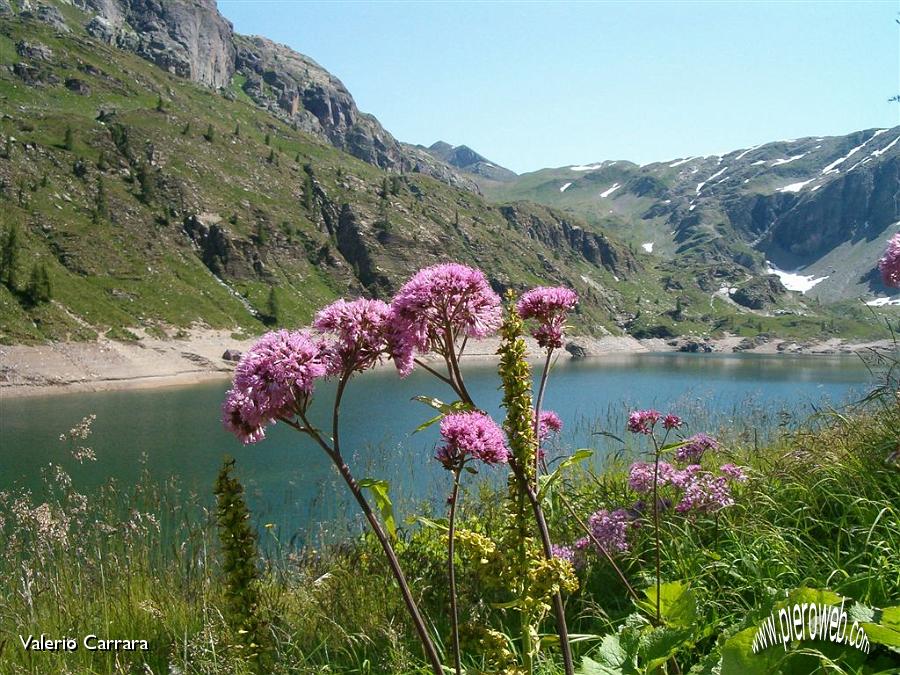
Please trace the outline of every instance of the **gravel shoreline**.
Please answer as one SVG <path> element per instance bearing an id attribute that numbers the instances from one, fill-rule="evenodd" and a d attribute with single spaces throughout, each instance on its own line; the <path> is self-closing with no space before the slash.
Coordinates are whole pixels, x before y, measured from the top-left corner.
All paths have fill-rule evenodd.
<path id="1" fill-rule="evenodd" d="M 215 379 L 226 380 L 230 375 L 235 363 L 222 358 L 226 350 L 246 351 L 256 338 L 235 339 L 229 331 L 197 329 L 170 339 L 161 339 L 136 330 L 139 340 L 132 342 L 120 342 L 104 339 L 88 343 L 63 342 L 40 345 L 0 346 L 0 397 L 44 396 L 63 393 L 186 386 Z M 790 340 L 760 337 L 752 339 L 733 337 L 705 340 L 691 338 L 638 340 L 628 336 L 589 337 L 576 335 L 568 341 L 567 348 L 576 355 L 561 351 L 561 358 L 593 358 L 605 356 L 655 352 L 674 352 L 841 355 L 872 349 L 888 349 L 893 346 L 889 340 L 865 343 L 848 343 L 835 338 L 827 341 L 802 343 Z M 468 342 L 464 359 L 493 360 L 500 340 L 496 338 Z M 529 338 L 529 358 L 538 362 L 542 357 L 541 349 Z M 381 367 L 393 367 L 389 362 Z"/>

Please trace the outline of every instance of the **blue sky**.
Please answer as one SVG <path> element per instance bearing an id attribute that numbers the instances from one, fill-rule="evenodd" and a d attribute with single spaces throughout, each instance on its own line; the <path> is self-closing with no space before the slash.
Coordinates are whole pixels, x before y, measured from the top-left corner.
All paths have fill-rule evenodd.
<path id="1" fill-rule="evenodd" d="M 770 141 L 812 135 L 828 135 L 900 124 L 900 104 L 886 102 L 900 87 L 900 1 L 850 2 L 312 2 L 281 0 L 218 0 L 219 8 L 240 33 L 264 35 L 310 56 L 343 81 L 363 111 L 372 113 L 400 140 L 428 145 L 437 140 L 468 145 L 495 162 L 519 172 L 610 159 L 627 159 L 642 163 L 697 154 L 713 154 Z"/>

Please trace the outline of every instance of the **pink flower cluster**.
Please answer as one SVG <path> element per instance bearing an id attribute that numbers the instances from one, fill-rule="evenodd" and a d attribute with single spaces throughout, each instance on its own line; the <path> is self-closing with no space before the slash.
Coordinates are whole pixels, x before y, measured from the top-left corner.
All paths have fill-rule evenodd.
<path id="1" fill-rule="evenodd" d="M 732 464 L 725 464 L 719 468 L 722 475 L 716 476 L 704 469 L 698 464 L 692 464 L 681 470 L 666 462 L 659 462 L 657 488 L 670 486 L 682 491 L 681 499 L 675 508 L 679 512 L 711 512 L 734 504 L 730 489 L 730 481 L 744 482 L 748 479 L 743 469 Z M 630 468 L 628 484 L 630 488 L 640 494 L 650 494 L 653 490 L 654 464 L 647 462 L 634 462 Z"/>
<path id="2" fill-rule="evenodd" d="M 495 422 L 487 415 L 478 411 L 451 414 L 444 417 L 440 425 L 440 432 L 445 444 L 438 449 L 436 457 L 448 470 L 456 468 L 469 457 L 488 464 L 505 463 L 509 457 L 503 432 Z"/>
<path id="3" fill-rule="evenodd" d="M 878 264 L 884 284 L 889 287 L 900 288 L 900 233 L 897 233 L 891 238 L 885 251 Z"/>
<path id="4" fill-rule="evenodd" d="M 718 446 L 718 442 L 713 438 L 706 434 L 701 432 L 685 440 L 686 444 L 676 450 L 675 455 L 676 460 L 682 462 L 699 462 L 705 452 L 709 450 L 715 450 Z"/>
<path id="5" fill-rule="evenodd" d="M 562 347 L 562 338 L 568 313 L 578 304 L 578 297 L 574 290 L 563 287 L 537 287 L 527 292 L 522 296 L 517 304 L 517 310 L 520 316 L 526 320 L 534 319 L 538 323 L 531 332 L 541 347 L 548 349 L 554 349 Z"/>
<path id="6" fill-rule="evenodd" d="M 372 367 L 379 361 L 383 355 L 390 352 L 389 340 L 391 321 L 391 307 L 380 300 L 359 299 L 349 302 L 341 299 L 319 311 L 313 324 L 318 330 L 336 335 L 337 343 L 334 350 L 335 368 L 339 371 L 362 371 Z"/>
<path id="7" fill-rule="evenodd" d="M 223 424 L 245 444 L 256 442 L 264 437 L 264 427 L 279 418 L 293 416 L 299 406 L 303 406 L 313 391 L 315 380 L 328 374 L 333 367 L 333 354 L 323 340 L 306 332 L 281 330 L 265 335 L 243 355 L 235 371 L 232 388 L 228 391 L 223 406 Z"/>
<path id="8" fill-rule="evenodd" d="M 560 432 L 563 426 L 562 420 L 557 413 L 549 410 L 545 410 L 540 412 L 538 428 L 538 437 L 541 442 L 551 434 Z"/>
<path id="9" fill-rule="evenodd" d="M 632 517 L 623 509 L 617 509 L 613 511 L 602 509 L 592 514 L 588 521 L 588 527 L 594 539 L 587 537 L 578 540 L 575 545 L 577 549 L 582 550 L 598 547 L 594 540 L 610 555 L 617 553 L 629 551 L 629 544 L 627 536 L 629 529 L 634 525 Z"/>
<path id="10" fill-rule="evenodd" d="M 664 429 L 669 430 L 675 429 L 681 427 L 683 423 L 680 417 L 671 413 L 664 416 L 659 411 L 653 409 L 637 410 L 630 413 L 628 418 L 627 427 L 630 432 L 649 435 L 662 417 Z"/>
<path id="11" fill-rule="evenodd" d="M 576 552 L 572 547 L 564 545 L 557 545 L 555 544 L 551 546 L 551 550 L 553 557 L 567 561 L 574 566 L 576 563 Z"/>
<path id="12" fill-rule="evenodd" d="M 501 323 L 501 304 L 499 296 L 492 290 L 484 274 L 480 270 L 454 263 L 448 263 L 425 268 L 416 273 L 398 292 L 392 302 L 393 337 L 392 342 L 398 369 L 403 376 L 412 370 L 414 350 L 421 352 L 436 351 L 444 354 L 448 347 L 447 342 L 463 335 L 471 337 L 484 337 L 497 331 Z"/>

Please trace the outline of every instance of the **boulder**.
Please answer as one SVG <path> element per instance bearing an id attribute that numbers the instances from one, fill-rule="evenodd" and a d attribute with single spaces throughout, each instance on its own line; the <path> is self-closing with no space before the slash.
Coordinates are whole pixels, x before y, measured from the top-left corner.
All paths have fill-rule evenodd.
<path id="1" fill-rule="evenodd" d="M 43 44 L 38 42 L 28 42 L 23 40 L 16 44 L 16 51 L 19 56 L 26 59 L 48 62 L 53 60 L 53 52 L 50 48 Z"/>
<path id="2" fill-rule="evenodd" d="M 242 355 L 241 351 L 233 349 L 226 349 L 221 358 L 226 361 L 235 362 L 239 361 Z"/>
<path id="3" fill-rule="evenodd" d="M 590 355 L 586 346 L 575 341 L 570 340 L 565 345 L 565 350 L 570 353 L 573 360 L 580 360 L 585 358 Z"/>
<path id="4" fill-rule="evenodd" d="M 65 82 L 66 88 L 82 96 L 91 96 L 92 91 L 89 85 L 84 81 L 77 78 L 68 78 Z"/>

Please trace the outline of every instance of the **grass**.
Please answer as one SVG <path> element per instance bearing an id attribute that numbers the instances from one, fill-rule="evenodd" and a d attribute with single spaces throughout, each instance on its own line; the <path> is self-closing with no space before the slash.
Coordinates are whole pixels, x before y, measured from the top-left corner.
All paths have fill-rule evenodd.
<path id="1" fill-rule="evenodd" d="M 174 479 L 161 485 L 145 480 L 128 489 L 113 483 L 82 495 L 60 467 L 47 467 L 42 491 L 0 493 L 0 524 L 5 542 L 0 560 L 0 673 L 122 672 L 244 673 L 253 670 L 242 660 L 227 622 L 218 547 L 207 495 L 186 494 Z M 677 654 L 682 673 L 706 657 L 716 660 L 726 636 L 757 625 L 783 591 L 799 587 L 828 588 L 871 607 L 886 607 L 900 599 L 900 472 L 885 459 L 897 448 L 900 410 L 895 383 L 854 409 L 824 411 L 801 424 L 772 431 L 774 439 L 760 446 L 753 419 L 743 420 L 744 429 L 722 430 L 722 447 L 703 461 L 714 466 L 728 461 L 748 467 L 751 479 L 735 493 L 735 506 L 697 520 L 672 515 L 663 520 L 662 579 L 687 582 L 700 601 L 698 623 L 710 627 L 705 637 Z M 259 610 L 271 638 L 268 673 L 426 673 L 412 630 L 375 543 L 368 537 L 293 550 L 264 528 Z M 579 572 L 580 590 L 566 600 L 571 631 L 587 638 L 575 645 L 579 656 L 594 655 L 601 636 L 617 631 L 635 610 L 606 560 L 591 557 Z M 398 545 L 400 556 L 440 645 L 445 645 L 448 631 L 443 537 L 438 529 L 407 528 Z M 477 557 L 462 554 L 459 563 L 461 613 L 467 620 L 463 643 L 468 672 L 496 672 L 478 656 L 482 627 L 516 635 L 515 616 L 491 603 L 500 602 Z M 638 447 L 612 454 L 601 471 L 585 469 L 568 474 L 559 489 L 584 519 L 597 509 L 627 506 L 635 499 L 626 486 L 627 460 Z M 112 654 L 82 650 L 64 655 L 22 651 L 18 635 L 39 632 L 52 637 L 93 634 L 149 640 L 150 651 Z M 461 528 L 495 537 L 505 525 L 502 489 L 473 481 L 463 503 Z M 640 589 L 652 583 L 652 543 L 648 526 L 635 531 L 631 551 L 618 560 L 631 583 Z M 571 542 L 581 535 L 556 497 L 547 508 L 555 542 Z M 868 673 L 900 663 L 898 656 L 877 645 L 867 668 L 843 671 Z M 546 654 L 537 671 L 544 675 L 560 672 L 558 664 Z M 74 449 L 90 443 L 82 439 L 71 442 Z"/>

